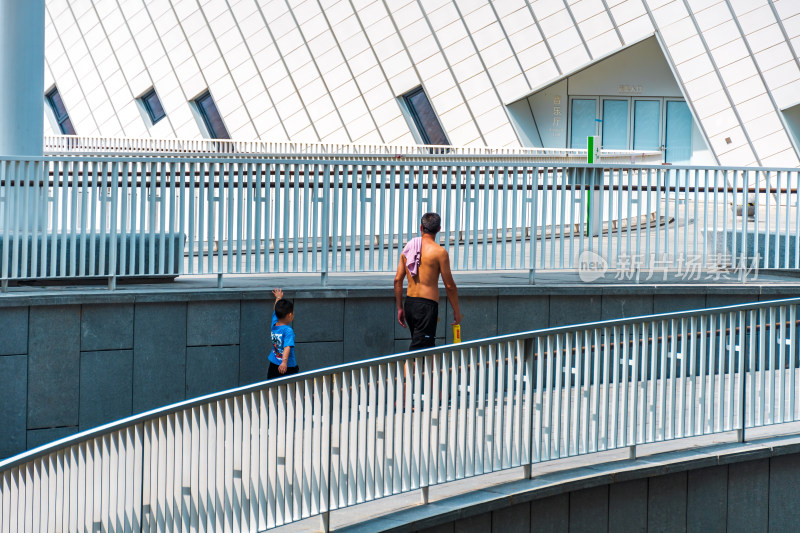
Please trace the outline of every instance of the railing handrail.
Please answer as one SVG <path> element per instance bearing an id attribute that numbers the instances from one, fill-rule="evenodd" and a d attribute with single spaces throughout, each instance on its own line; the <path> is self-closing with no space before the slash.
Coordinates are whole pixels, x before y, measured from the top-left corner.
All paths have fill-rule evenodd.
<path id="1" fill-rule="evenodd" d="M 541 162 L 524 162 L 520 163 L 499 161 L 484 162 L 472 164 L 468 161 L 444 161 L 435 159 L 427 160 L 399 161 L 390 157 L 381 159 L 357 159 L 358 154 L 352 159 L 326 159 L 326 154 L 319 154 L 319 158 L 315 159 L 287 157 L 287 154 L 270 154 L 276 162 L 283 164 L 302 165 L 342 165 L 379 166 L 384 165 L 422 167 L 437 166 L 454 167 L 465 166 L 518 167 L 579 168 L 612 170 L 625 169 L 692 171 L 738 171 L 751 173 L 766 172 L 798 172 L 800 167 L 719 166 L 711 165 L 624 163 L 590 163 L 567 162 L 563 163 Z M 135 163 L 176 163 L 175 157 L 134 155 L 125 158 L 103 155 L 72 155 L 14 156 L 0 156 L 0 161 L 19 162 L 53 161 L 97 163 L 103 162 L 112 163 L 128 162 Z M 193 158 L 183 158 L 177 163 L 264 164 L 266 157 L 250 157 L 247 153 L 245 157 L 238 158 L 234 161 L 224 158 L 216 161 L 212 158 L 203 157 Z"/>
<path id="2" fill-rule="evenodd" d="M 149 137 L 141 138 L 69 135 L 45 135 L 44 146 L 64 144 L 78 144 L 107 143 L 111 145 L 137 144 L 152 145 L 164 144 L 169 145 L 182 144 L 195 145 L 204 144 L 210 146 L 251 146 L 255 145 L 270 146 L 282 145 L 291 147 L 291 151 L 299 152 L 299 148 L 303 147 L 307 148 L 330 147 L 335 150 L 345 148 L 362 151 L 353 153 L 376 154 L 380 152 L 364 152 L 363 150 L 382 150 L 386 153 L 397 153 L 408 155 L 433 151 L 454 152 L 460 155 L 518 155 L 581 154 L 586 154 L 586 148 L 536 147 L 463 146 L 459 145 L 411 144 L 365 143 L 333 143 L 281 140 L 245 139 L 217 139 L 155 138 Z M 605 149 L 601 153 L 622 155 L 641 154 L 661 154 L 662 150 L 637 150 Z M 340 152 L 324 152 L 329 155 Z"/>
<path id="3" fill-rule="evenodd" d="M 705 308 L 693 310 L 678 311 L 604 320 L 532 330 L 466 341 L 458 344 L 441 345 L 432 348 L 403 352 L 321 368 L 268 381 L 259 382 L 185 400 L 147 411 L 74 434 L 0 461 L 0 472 L 42 456 L 96 437 L 149 421 L 193 407 L 256 391 L 265 390 L 287 384 L 340 373 L 344 371 L 361 369 L 388 363 L 417 359 L 454 349 L 464 350 L 492 345 L 501 342 L 507 342 L 568 333 L 629 325 L 644 322 L 655 322 L 717 314 L 738 312 L 796 304 L 800 304 L 800 297 L 789 298 Z"/>

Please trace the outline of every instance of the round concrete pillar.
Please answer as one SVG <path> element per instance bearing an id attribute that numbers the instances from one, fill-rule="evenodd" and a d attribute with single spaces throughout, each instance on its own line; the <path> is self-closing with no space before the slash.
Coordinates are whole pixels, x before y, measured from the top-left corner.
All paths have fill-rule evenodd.
<path id="1" fill-rule="evenodd" d="M 0 0 L 0 156 L 39 156 L 43 154 L 44 89 L 45 39 L 45 0 Z"/>

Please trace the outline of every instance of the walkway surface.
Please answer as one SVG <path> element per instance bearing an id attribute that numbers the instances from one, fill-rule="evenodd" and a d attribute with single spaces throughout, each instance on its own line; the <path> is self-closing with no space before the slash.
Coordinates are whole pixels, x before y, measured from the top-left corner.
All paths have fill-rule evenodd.
<path id="1" fill-rule="evenodd" d="M 654 294 L 685 293 L 687 289 L 696 294 L 762 294 L 781 298 L 784 291 L 793 296 L 800 288 L 800 272 L 772 270 L 746 273 L 744 282 L 739 279 L 739 273 L 732 271 L 693 273 L 670 271 L 639 272 L 639 283 L 634 272 L 614 271 L 591 273 L 572 271 L 536 271 L 532 285 L 527 271 L 497 271 L 476 273 L 456 272 L 454 278 L 461 293 L 476 295 L 487 294 L 596 294 L 600 292 L 614 294 Z M 324 285 L 319 274 L 271 274 L 227 275 L 222 278 L 222 292 L 235 292 L 268 291 L 275 287 L 282 287 L 291 295 L 320 297 L 322 292 L 336 298 L 355 291 L 367 296 L 385 296 L 393 294 L 393 275 L 384 273 L 334 273 L 329 275 Z M 78 283 L 67 281 L 57 284 L 50 282 L 24 282 L 10 286 L 7 293 L 0 294 L 0 303 L 40 297 L 98 297 L 104 299 L 109 297 L 158 293 L 215 293 L 220 292 L 217 275 L 207 276 L 179 276 L 173 281 L 118 282 L 115 290 L 109 290 L 106 280 Z M 597 278 L 584 282 L 587 277 Z"/>

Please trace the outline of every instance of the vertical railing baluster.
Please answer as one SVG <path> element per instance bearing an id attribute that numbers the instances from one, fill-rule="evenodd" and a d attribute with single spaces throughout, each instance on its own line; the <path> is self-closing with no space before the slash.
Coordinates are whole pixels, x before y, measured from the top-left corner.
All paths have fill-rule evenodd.
<path id="1" fill-rule="evenodd" d="M 797 379 L 796 372 L 797 360 L 796 348 L 797 317 L 797 306 L 793 304 L 788 307 L 789 315 L 789 321 L 786 331 L 789 338 L 787 343 L 789 347 L 788 353 L 789 363 L 789 382 L 788 421 L 794 421 L 797 419 L 796 392 Z"/>
<path id="2" fill-rule="evenodd" d="M 631 411 L 630 419 L 628 443 L 631 445 L 639 444 L 644 442 L 644 434 L 646 419 L 645 413 L 639 411 L 646 408 L 645 398 L 640 398 L 641 391 L 646 384 L 647 378 L 644 368 L 646 368 L 646 350 L 640 350 L 640 332 L 646 332 L 646 324 L 640 323 L 633 323 L 632 328 L 631 348 L 632 380 Z"/>
<path id="3" fill-rule="evenodd" d="M 628 431 L 630 416 L 629 417 L 628 407 L 630 387 L 629 382 L 629 374 L 630 368 L 629 351 L 630 333 L 627 325 L 623 324 L 621 328 L 620 349 L 622 369 L 620 369 L 621 375 L 621 404 L 619 407 L 619 425 L 617 433 L 617 447 L 629 445 Z"/>
<path id="4" fill-rule="evenodd" d="M 662 376 L 664 389 L 669 389 L 669 394 L 665 402 L 666 416 L 663 422 L 665 427 L 664 434 L 665 440 L 677 438 L 676 427 L 677 399 L 677 389 L 679 382 L 677 375 L 678 369 L 678 359 L 681 354 L 677 351 L 679 330 L 677 326 L 678 322 L 674 319 L 669 321 L 668 328 L 665 332 L 664 341 L 667 345 L 668 359 L 668 376 Z"/>

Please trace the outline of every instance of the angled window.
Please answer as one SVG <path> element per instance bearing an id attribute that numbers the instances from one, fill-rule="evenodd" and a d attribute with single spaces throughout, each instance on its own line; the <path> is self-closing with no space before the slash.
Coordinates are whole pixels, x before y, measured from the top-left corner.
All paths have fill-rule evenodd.
<path id="1" fill-rule="evenodd" d="M 151 123 L 155 124 L 166 116 L 162 105 L 153 87 L 146 93 L 139 98 L 150 119 Z"/>
<path id="2" fill-rule="evenodd" d="M 46 100 L 52 111 L 55 119 L 62 134 L 69 135 L 75 135 L 76 133 L 57 88 L 54 88 L 45 95 Z"/>
<path id="3" fill-rule="evenodd" d="M 222 118 L 214 102 L 210 92 L 206 92 L 194 100 L 195 105 L 196 105 L 210 138 L 215 139 L 229 139 L 230 136 L 222 120 Z"/>
<path id="4" fill-rule="evenodd" d="M 450 144 L 447 138 L 435 112 L 429 100 L 422 87 L 420 87 L 408 93 L 403 97 L 415 124 L 424 143 L 436 145 L 448 145 Z"/>

